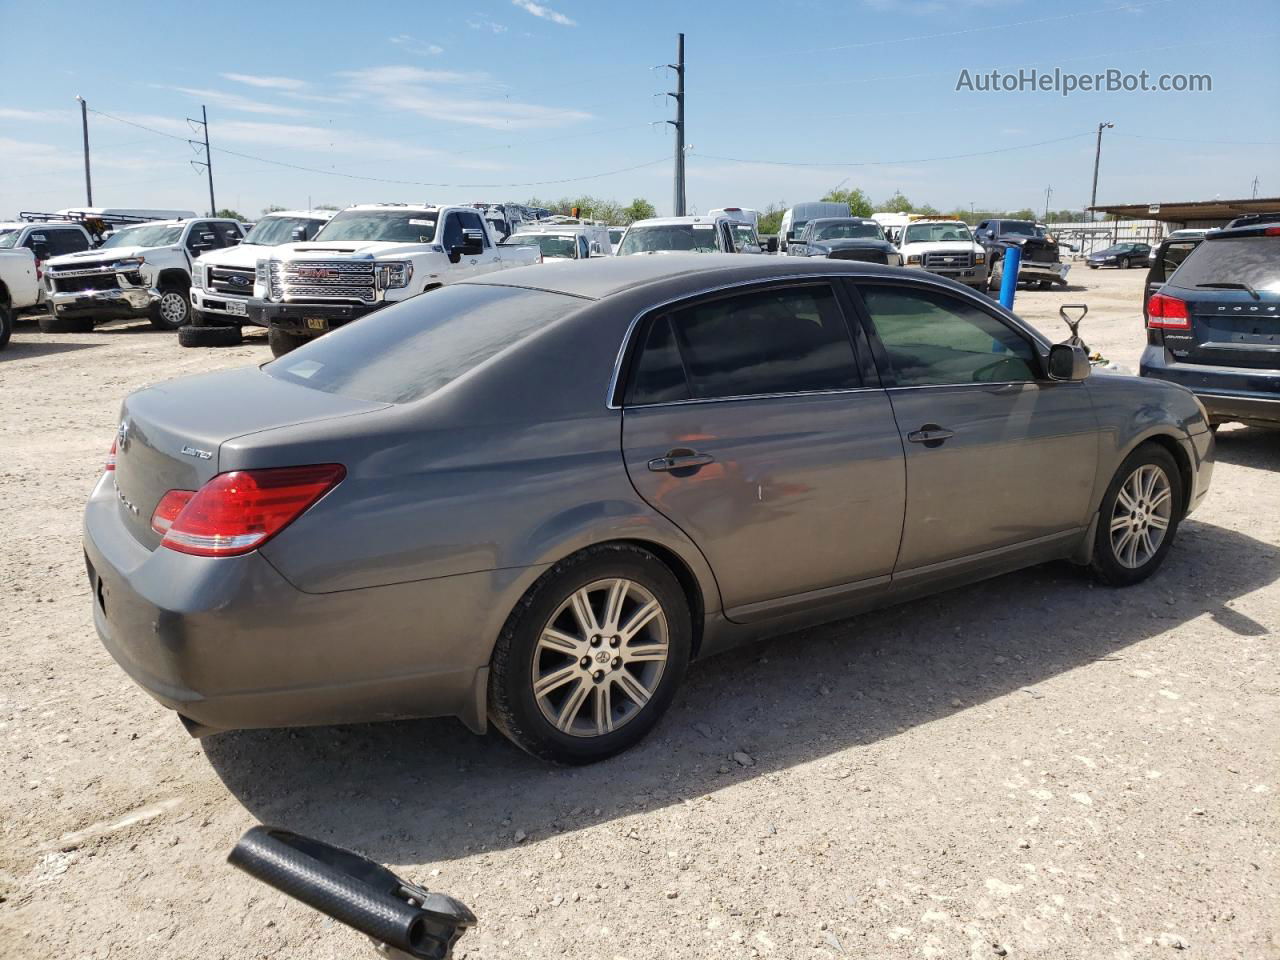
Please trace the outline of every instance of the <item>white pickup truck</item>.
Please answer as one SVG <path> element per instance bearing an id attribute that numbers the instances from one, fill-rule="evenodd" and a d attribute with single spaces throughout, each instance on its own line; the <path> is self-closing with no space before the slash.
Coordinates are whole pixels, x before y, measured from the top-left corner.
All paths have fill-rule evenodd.
<path id="1" fill-rule="evenodd" d="M 272 248 L 286 243 L 312 240 L 334 214 L 331 210 L 275 211 L 265 215 L 255 223 L 239 245 L 207 253 L 193 264 L 191 290 L 191 323 L 178 330 L 179 343 L 184 346 L 231 346 L 242 342 L 241 327 L 247 320 L 247 305 L 253 292 L 256 264 L 259 259 L 270 255 Z"/>
<path id="2" fill-rule="evenodd" d="M 273 249 L 257 262 L 253 297 L 246 306 L 249 321 L 267 328 L 272 355 L 280 356 L 319 335 L 393 303 L 401 302 L 446 284 L 504 269 L 540 263 L 541 256 L 535 247 L 501 247 L 479 211 L 472 207 L 400 204 L 360 204 L 336 213 L 312 242 L 288 244 Z"/>
<path id="3" fill-rule="evenodd" d="M 46 260 L 59 255 L 88 250 L 94 245 L 91 236 L 82 225 L 66 222 L 18 222 L 0 223 L 0 349 L 4 348 L 12 333 L 15 316 L 20 313 L 42 308 L 44 299 L 43 267 Z"/>
<path id="4" fill-rule="evenodd" d="M 52 258 L 43 266 L 50 316 L 41 319 L 41 329 L 47 332 L 85 332 L 93 329 L 96 322 L 121 318 L 147 317 L 158 329 L 175 330 L 189 322 L 192 263 L 202 254 L 238 244 L 244 235 L 241 223 L 231 219 L 199 218 L 188 220 L 157 221 L 118 229 L 97 249 Z"/>

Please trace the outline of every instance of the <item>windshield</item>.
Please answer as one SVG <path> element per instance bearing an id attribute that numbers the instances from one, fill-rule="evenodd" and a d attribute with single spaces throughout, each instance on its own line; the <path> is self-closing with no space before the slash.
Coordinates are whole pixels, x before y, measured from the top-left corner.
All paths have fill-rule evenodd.
<path id="1" fill-rule="evenodd" d="M 758 248 L 759 244 L 755 229 L 749 224 L 736 223 L 732 227 L 736 244 L 740 248 Z"/>
<path id="2" fill-rule="evenodd" d="M 293 240 L 293 233 L 296 228 L 301 228 L 305 231 L 301 239 L 307 240 L 312 239 L 324 222 L 316 219 L 299 217 L 277 217 L 271 216 L 258 221 L 241 242 L 252 245 L 276 246 Z"/>
<path id="3" fill-rule="evenodd" d="M 1030 237 L 1041 237 L 1044 235 L 1042 230 L 1033 223 L 1028 222 L 1008 221 L 1003 221 L 1001 225 L 1001 234 L 1006 235 Z"/>
<path id="4" fill-rule="evenodd" d="M 865 238 L 883 239 L 883 234 L 879 224 L 872 222 L 844 221 L 834 221 L 826 224 L 820 222 L 815 224 L 814 240 Z"/>
<path id="5" fill-rule="evenodd" d="M 317 241 L 378 241 L 408 243 L 429 243 L 433 241 L 436 229 L 437 215 L 433 212 L 401 210 L 348 210 L 337 214 L 314 236 Z"/>
<path id="6" fill-rule="evenodd" d="M 1199 244 L 1187 257 L 1169 279 L 1169 285 L 1187 289 L 1194 289 L 1217 284 L 1246 284 L 1256 290 L 1280 293 L 1280 238 L 1260 236 L 1207 240 Z"/>
<path id="7" fill-rule="evenodd" d="M 539 247 L 544 259 L 551 258 L 575 259 L 577 255 L 576 237 L 572 235 L 530 234 L 518 234 L 505 241 L 506 245 L 522 245 Z"/>
<path id="8" fill-rule="evenodd" d="M 133 227 L 116 231 L 101 245 L 100 250 L 115 247 L 159 247 L 179 243 L 183 229 L 183 225 L 155 225 Z"/>
<path id="9" fill-rule="evenodd" d="M 371 322 L 352 323 L 313 341 L 262 368 L 274 378 L 329 393 L 376 402 L 408 403 L 428 396 L 536 331 L 579 307 L 582 301 L 569 296 L 519 288 L 456 283 L 380 310 Z"/>
<path id="10" fill-rule="evenodd" d="M 718 252 L 714 224 L 690 224 L 686 223 L 635 227 L 628 229 L 618 255 L 627 255 L 662 251 L 695 252 L 699 253 Z"/>
<path id="11" fill-rule="evenodd" d="M 973 241 L 967 225 L 962 223 L 909 224 L 905 229 L 904 244 L 926 242 Z"/>
<path id="12" fill-rule="evenodd" d="M 9 248 L 13 247 L 20 233 L 21 228 L 6 228 L 0 227 L 0 248 Z"/>

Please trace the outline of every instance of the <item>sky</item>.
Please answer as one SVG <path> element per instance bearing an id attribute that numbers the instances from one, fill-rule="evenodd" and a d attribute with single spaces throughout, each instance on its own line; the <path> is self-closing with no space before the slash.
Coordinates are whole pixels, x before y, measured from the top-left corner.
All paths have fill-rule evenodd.
<path id="1" fill-rule="evenodd" d="M 573 0 L 310 2 L 220 0 L 216 7 L 141 1 L 127 7 L 58 0 L 0 0 L 5 82 L 0 83 L 0 216 L 85 204 L 79 96 L 88 103 L 94 201 L 100 206 L 208 209 L 208 189 L 197 151 L 184 141 L 202 136 L 187 120 L 207 107 L 217 205 L 254 217 L 265 207 L 382 201 L 467 202 L 592 195 L 625 202 L 644 196 L 666 215 L 672 208 L 673 80 L 676 33 L 686 33 L 687 191 L 690 211 L 815 200 L 835 186 L 862 188 L 877 202 L 896 191 L 939 208 L 1036 209 L 1076 209 L 1089 202 L 1097 125 L 1105 121 L 1098 203 L 1146 203 L 1252 196 L 1280 196 L 1280 75 L 1274 67 L 1280 24 L 1279 0 L 839 0 L 647 0 L 642 4 Z M 955 89 L 961 74 L 1056 68 L 1077 74 L 1106 71 L 1209 74 L 1212 92 L 987 92 Z"/>

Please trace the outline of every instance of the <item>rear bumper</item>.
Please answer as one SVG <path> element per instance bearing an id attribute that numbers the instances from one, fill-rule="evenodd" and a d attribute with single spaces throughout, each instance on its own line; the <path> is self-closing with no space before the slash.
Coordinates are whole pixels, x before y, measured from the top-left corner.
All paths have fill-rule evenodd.
<path id="1" fill-rule="evenodd" d="M 336 328 L 377 310 L 387 304 L 382 302 L 366 304 L 338 303 L 281 303 L 252 299 L 247 303 L 247 316 L 250 322 L 263 327 L 274 327 L 296 335 L 317 336 L 329 329 Z M 308 325 L 308 321 L 313 319 L 324 320 L 324 328 L 318 330 Z"/>
<path id="2" fill-rule="evenodd" d="M 90 316 L 108 318 L 129 318 L 147 315 L 152 305 L 160 299 L 160 292 L 153 288 L 136 287 L 74 292 L 50 292 L 45 295 L 50 311 L 56 316 Z"/>
<path id="3" fill-rule="evenodd" d="M 1140 375 L 1177 383 L 1191 390 L 1201 401 L 1213 420 L 1218 422 L 1233 421 L 1254 425 L 1280 427 L 1280 369 L 1272 370 L 1179 363 L 1170 359 L 1167 350 L 1162 346 L 1150 344 L 1145 348 L 1140 365 Z"/>
<path id="4" fill-rule="evenodd" d="M 475 605 L 492 601 L 492 578 L 484 573 L 325 594 L 306 594 L 292 585 L 259 552 L 233 558 L 200 558 L 142 546 L 122 523 L 110 475 L 101 479 L 85 510 L 83 538 L 97 632 L 108 652 L 131 678 L 161 704 L 181 714 L 196 734 L 234 729 L 373 721 L 412 717 L 457 716 L 473 730 L 484 730 L 484 690 L 493 639 L 475 635 Z"/>

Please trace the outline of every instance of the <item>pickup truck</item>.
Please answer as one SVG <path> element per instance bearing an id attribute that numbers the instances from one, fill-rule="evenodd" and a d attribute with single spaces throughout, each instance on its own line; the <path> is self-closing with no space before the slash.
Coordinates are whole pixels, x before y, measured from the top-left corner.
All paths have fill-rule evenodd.
<path id="1" fill-rule="evenodd" d="M 265 215 L 253 225 L 239 245 L 205 254 L 193 265 L 191 289 L 191 323 L 179 329 L 178 342 L 184 346 L 231 346 L 242 342 L 241 328 L 247 321 L 247 305 L 252 294 L 257 260 L 269 254 L 271 248 L 287 243 L 312 240 L 334 214 L 327 210 L 308 211 L 276 211 Z"/>
<path id="2" fill-rule="evenodd" d="M 288 244 L 274 248 L 256 262 L 253 298 L 247 303 L 247 320 L 267 329 L 272 354 L 278 357 L 331 330 L 394 303 L 398 303 L 446 284 L 511 267 L 528 266 L 541 261 L 537 248 L 524 246 L 500 246 L 480 212 L 473 207 L 399 204 L 360 204 L 336 213 L 311 242 Z"/>
<path id="3" fill-rule="evenodd" d="M 977 240 L 985 248 L 989 268 L 988 289 L 998 291 L 1002 282 L 1004 253 L 1011 246 L 1019 246 L 1022 250 L 1018 282 L 1035 283 L 1043 290 L 1054 284 L 1065 286 L 1069 266 L 1061 262 L 1057 243 L 1044 227 L 1032 221 L 1007 219 L 992 219 L 980 222 L 974 232 Z"/>
<path id="4" fill-rule="evenodd" d="M 822 217 L 807 221 L 799 233 L 793 232 L 786 252 L 787 256 L 814 257 L 875 263 L 892 266 L 901 266 L 902 258 L 895 246 L 887 240 L 880 224 L 875 219 L 852 217 Z"/>
<path id="5" fill-rule="evenodd" d="M 191 275 L 194 261 L 204 253 L 238 244 L 243 237 L 242 225 L 234 219 L 200 218 L 188 220 L 155 221 L 117 230 L 97 249 L 55 257 L 45 263 L 44 276 L 50 315 L 40 320 L 44 332 L 88 332 L 97 322 L 123 318 L 147 318 L 157 329 L 176 330 L 189 322 Z"/>
<path id="6" fill-rule="evenodd" d="M 90 249 L 94 242 L 83 226 L 73 223 L 19 222 L 0 223 L 0 350 L 7 344 L 12 333 L 15 317 L 20 313 L 41 309 L 44 304 L 43 266 L 51 257 Z"/>
<path id="7" fill-rule="evenodd" d="M 975 241 L 967 224 L 959 220 L 939 218 L 917 218 L 904 225 L 901 230 L 898 248 L 906 267 L 922 269 L 952 279 L 981 291 L 987 290 L 989 272 L 985 248 Z"/>

